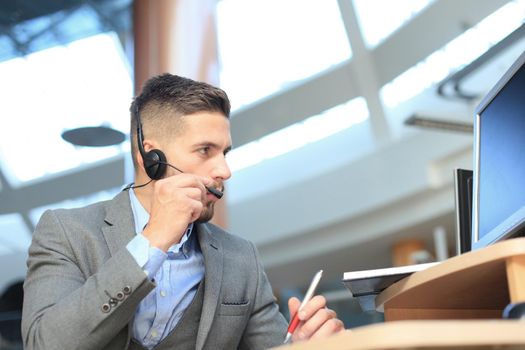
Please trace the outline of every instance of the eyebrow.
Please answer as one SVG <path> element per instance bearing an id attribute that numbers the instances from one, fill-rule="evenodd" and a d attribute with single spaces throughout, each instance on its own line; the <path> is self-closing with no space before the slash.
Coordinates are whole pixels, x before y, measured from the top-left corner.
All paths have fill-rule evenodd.
<path id="1" fill-rule="evenodd" d="M 219 145 L 212 142 L 205 141 L 207 142 L 203 142 L 195 144 L 194 147 L 209 147 L 217 149 L 220 149 L 221 147 Z M 223 150 L 223 154 L 225 155 L 231 151 L 232 149 L 232 145 L 230 145 Z"/>

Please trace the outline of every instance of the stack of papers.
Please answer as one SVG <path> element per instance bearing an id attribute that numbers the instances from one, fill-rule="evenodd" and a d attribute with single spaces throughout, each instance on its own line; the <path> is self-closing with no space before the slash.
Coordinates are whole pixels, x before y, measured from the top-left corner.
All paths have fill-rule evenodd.
<path id="1" fill-rule="evenodd" d="M 379 269 L 356 271 L 348 272 L 344 273 L 343 282 L 354 298 L 357 298 L 363 311 L 370 311 L 375 310 L 375 300 L 376 296 L 388 287 L 415 272 L 422 271 L 439 263 L 437 261 L 432 263 L 427 263 Z"/>

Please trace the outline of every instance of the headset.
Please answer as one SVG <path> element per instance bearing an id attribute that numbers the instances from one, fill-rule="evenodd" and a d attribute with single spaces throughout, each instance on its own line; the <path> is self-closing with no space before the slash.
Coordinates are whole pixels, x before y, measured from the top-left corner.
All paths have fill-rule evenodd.
<path id="1" fill-rule="evenodd" d="M 144 184 L 136 186 L 132 185 L 128 186 L 126 189 L 142 187 L 148 185 L 151 181 L 163 178 L 166 172 L 168 166 L 182 173 L 185 173 L 173 165 L 167 162 L 167 159 L 164 153 L 158 149 L 153 149 L 147 152 L 145 150 L 143 144 L 144 139 L 138 104 L 136 101 L 134 111 L 137 124 L 137 138 L 138 148 L 143 160 L 145 172 L 151 180 Z M 206 190 L 219 199 L 223 196 L 223 192 L 213 187 L 205 186 Z"/>
<path id="2" fill-rule="evenodd" d="M 144 139 L 142 125 L 140 117 L 139 108 L 138 103 L 135 102 L 135 107 L 134 112 L 137 124 L 137 134 L 138 148 L 143 160 L 144 166 L 145 171 L 149 178 L 153 180 L 159 180 L 165 175 L 167 166 L 167 160 L 165 154 L 161 150 L 157 149 L 153 149 L 147 152 L 145 150 L 143 144 Z"/>

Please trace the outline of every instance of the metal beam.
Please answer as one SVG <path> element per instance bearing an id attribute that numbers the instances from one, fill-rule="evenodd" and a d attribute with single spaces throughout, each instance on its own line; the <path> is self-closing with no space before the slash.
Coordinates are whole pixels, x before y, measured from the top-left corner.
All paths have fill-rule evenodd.
<path id="1" fill-rule="evenodd" d="M 301 121 L 307 117 L 315 115 L 349 100 L 359 95 L 358 89 L 352 77 L 352 67 L 350 62 L 345 62 L 307 80 L 301 82 L 292 88 L 268 97 L 233 114 L 232 117 L 231 130 L 233 141 L 236 147 L 260 138 L 272 132 Z"/>
<path id="2" fill-rule="evenodd" d="M 374 51 L 374 59 L 377 70 L 377 75 L 380 86 L 387 83 L 457 37 L 505 4 L 510 0 L 437 0 L 412 20 L 402 27 L 377 47 Z"/>
<path id="3" fill-rule="evenodd" d="M 4 187 L 0 194 L 0 214 L 17 212 L 22 213 L 26 213 L 35 208 L 70 199 L 88 195 L 101 191 L 124 185 L 124 154 L 117 157 L 91 165 L 77 168 L 70 172 L 66 172 L 59 175 L 32 182 L 19 188 L 11 189 L 4 182 Z"/>
<path id="4" fill-rule="evenodd" d="M 255 140 L 264 136 L 358 96 L 370 95 L 367 87 L 363 85 L 363 79 L 356 75 L 361 65 L 355 64 L 352 59 L 300 83 L 295 86 L 268 97 L 232 114 L 232 136 L 236 147 Z M 421 13 L 393 34 L 370 53 L 367 59 L 372 60 L 369 64 L 374 70 L 375 85 L 381 87 L 449 42 L 508 2 L 510 0 L 441 0 L 436 1 Z M 376 101 L 370 98 L 373 118 L 381 113 Z M 378 127 L 377 133 L 380 139 L 389 134 L 380 130 L 384 127 Z"/>
<path id="5" fill-rule="evenodd" d="M 367 48 L 364 42 L 363 36 L 359 27 L 357 15 L 352 2 L 347 0 L 339 0 L 338 2 L 341 14 L 348 38 L 353 51 L 353 74 L 367 103 L 370 115 L 370 122 L 375 140 L 377 144 L 385 144 L 392 138 L 381 99 L 379 95 L 380 87 L 378 83 L 376 73 L 377 69 L 374 65 L 374 62 L 371 53 Z"/>

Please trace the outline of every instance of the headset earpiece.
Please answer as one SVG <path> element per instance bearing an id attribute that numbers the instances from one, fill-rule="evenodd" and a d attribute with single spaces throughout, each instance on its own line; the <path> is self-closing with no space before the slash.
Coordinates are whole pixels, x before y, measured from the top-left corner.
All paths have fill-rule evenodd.
<path id="1" fill-rule="evenodd" d="M 138 104 L 135 100 L 135 113 L 137 125 L 137 138 L 138 148 L 143 160 L 145 172 L 152 180 L 156 180 L 160 179 L 164 176 L 166 171 L 167 163 L 165 155 L 161 150 L 155 149 L 146 152 L 143 145 L 143 136 L 142 125 L 140 117 Z"/>
<path id="2" fill-rule="evenodd" d="M 144 163 L 144 167 L 147 174 L 152 180 L 156 180 L 161 179 L 164 175 L 166 171 L 166 158 L 164 154 L 161 150 L 155 149 L 151 149 L 153 150 L 148 151 L 143 158 Z"/>

